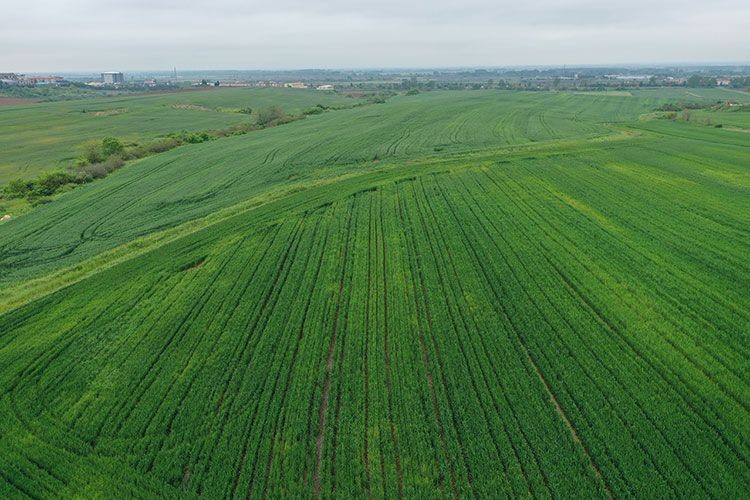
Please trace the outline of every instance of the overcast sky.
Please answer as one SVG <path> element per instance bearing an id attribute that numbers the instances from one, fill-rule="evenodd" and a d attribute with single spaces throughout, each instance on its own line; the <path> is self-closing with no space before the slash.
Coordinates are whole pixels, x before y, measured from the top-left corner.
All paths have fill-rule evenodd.
<path id="1" fill-rule="evenodd" d="M 0 12 L 0 71 L 82 71 L 156 69 L 252 69 L 430 67 L 708 62 L 750 62 L 750 0 L 526 0 L 262 0 L 24 0 L 3 2 Z"/>

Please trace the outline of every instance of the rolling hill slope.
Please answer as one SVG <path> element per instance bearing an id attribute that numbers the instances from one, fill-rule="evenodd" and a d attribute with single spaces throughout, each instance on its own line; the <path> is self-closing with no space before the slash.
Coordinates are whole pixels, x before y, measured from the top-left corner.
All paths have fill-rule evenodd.
<path id="1" fill-rule="evenodd" d="M 396 98 L 389 103 L 327 113 L 298 122 L 198 146 L 188 146 L 142 160 L 103 182 L 93 183 L 64 196 L 64 201 L 40 207 L 22 219 L 12 220 L 0 230 L 0 282 L 31 277 L 63 265 L 69 265 L 131 239 L 211 213 L 270 191 L 299 186 L 317 180 L 377 167 L 383 161 L 435 156 L 564 138 L 594 137 L 612 132 L 611 123 L 637 119 L 638 114 L 648 109 L 649 102 L 626 97 L 596 97 L 564 94 L 537 95 L 506 92 L 437 92 L 418 96 Z"/>

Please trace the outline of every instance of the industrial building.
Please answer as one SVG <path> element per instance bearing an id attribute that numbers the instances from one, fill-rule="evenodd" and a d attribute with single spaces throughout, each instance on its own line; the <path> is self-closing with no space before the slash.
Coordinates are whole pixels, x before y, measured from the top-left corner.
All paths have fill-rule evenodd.
<path id="1" fill-rule="evenodd" d="M 101 76 L 103 84 L 108 85 L 121 84 L 125 82 L 123 72 L 115 72 L 111 71 L 109 72 L 105 72 L 101 73 Z"/>

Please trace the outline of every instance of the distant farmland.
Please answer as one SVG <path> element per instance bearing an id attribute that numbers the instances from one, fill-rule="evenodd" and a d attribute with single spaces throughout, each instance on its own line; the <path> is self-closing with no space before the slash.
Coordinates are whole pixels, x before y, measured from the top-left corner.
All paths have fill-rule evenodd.
<path id="1" fill-rule="evenodd" d="M 655 118 L 656 107 L 690 98 L 667 89 L 626 95 L 477 91 L 423 93 L 326 113 L 281 126 L 181 148 L 147 158 L 0 225 L 0 496 L 7 497 L 93 496 L 324 497 L 744 497 L 750 486 L 750 125 L 738 112 L 706 109 L 695 113 L 712 121 Z M 303 105 L 281 92 L 266 97 L 289 109 Z M 725 91 L 695 89 L 693 99 L 721 100 Z M 750 97 L 739 93 L 731 98 L 746 104 Z"/>
<path id="2" fill-rule="evenodd" d="M 185 91 L 172 93 L 104 98 L 94 98 L 3 107 L 0 116 L 0 148 L 3 152 L 0 162 L 0 184 L 19 176 L 28 178 L 42 171 L 71 164 L 80 153 L 80 147 L 86 140 L 99 139 L 106 135 L 118 137 L 125 142 L 139 142 L 182 130 L 193 131 L 223 128 L 249 121 L 251 117 L 238 112 L 244 108 L 257 109 L 273 104 L 283 104 L 288 112 L 297 113 L 316 104 L 331 105 L 351 105 L 354 100 L 322 92 L 285 89 L 221 88 L 208 91 Z"/>

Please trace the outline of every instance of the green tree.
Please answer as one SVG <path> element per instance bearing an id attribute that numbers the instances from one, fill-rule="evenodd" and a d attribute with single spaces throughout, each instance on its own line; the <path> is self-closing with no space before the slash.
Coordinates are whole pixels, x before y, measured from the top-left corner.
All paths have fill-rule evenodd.
<path id="1" fill-rule="evenodd" d="M 687 80 L 687 86 L 690 87 L 699 87 L 701 84 L 702 78 L 698 75 L 691 75 Z"/>
<path id="2" fill-rule="evenodd" d="M 97 163 L 102 161 L 105 159 L 100 142 L 93 140 L 84 142 L 81 146 L 81 164 L 93 163 Z"/>
<path id="3" fill-rule="evenodd" d="M 117 138 L 111 137 L 107 137 L 102 140 L 102 151 L 105 157 L 109 157 L 114 155 L 119 154 L 124 150 L 124 146 Z"/>

